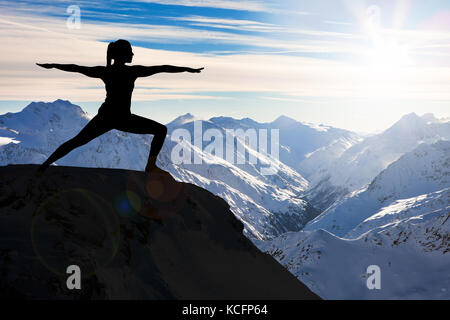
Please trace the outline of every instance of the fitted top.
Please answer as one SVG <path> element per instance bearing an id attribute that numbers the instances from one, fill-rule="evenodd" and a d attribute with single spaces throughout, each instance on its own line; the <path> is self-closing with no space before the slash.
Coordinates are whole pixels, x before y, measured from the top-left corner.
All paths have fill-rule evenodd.
<path id="1" fill-rule="evenodd" d="M 133 71 L 132 73 L 131 67 L 125 65 L 123 66 L 115 66 L 113 65 L 109 67 L 104 67 L 104 71 L 101 78 L 105 84 L 106 92 L 106 96 L 105 101 L 99 109 L 99 113 L 111 113 L 118 114 L 131 112 L 131 99 L 135 81 L 137 77 Z"/>

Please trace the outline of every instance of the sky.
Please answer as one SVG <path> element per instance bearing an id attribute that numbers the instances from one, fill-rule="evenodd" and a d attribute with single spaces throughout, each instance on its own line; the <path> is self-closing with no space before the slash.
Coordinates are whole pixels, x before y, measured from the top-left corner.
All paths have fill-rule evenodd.
<path id="1" fill-rule="evenodd" d="M 261 122 L 271 122 L 282 114 L 304 122 L 328 125 L 365 133 L 379 132 L 387 128 L 404 115 L 413 112 L 418 114 L 433 113 L 439 118 L 450 118 L 450 2 L 437 0 L 318 0 L 312 1 L 290 0 L 181 0 L 37 1 L 0 1 L 0 114 L 19 111 L 32 101 L 70 100 L 94 116 L 106 96 L 102 80 L 88 78 L 83 75 L 39 68 L 34 63 L 72 63 L 89 66 L 105 65 L 107 44 L 120 38 L 130 40 L 135 54 L 133 64 L 146 65 L 166 64 L 206 69 L 200 74 L 160 74 L 136 80 L 131 112 L 165 123 L 187 112 L 204 119 L 215 116 L 248 117 Z M 77 20 L 77 7 L 81 12 Z"/>

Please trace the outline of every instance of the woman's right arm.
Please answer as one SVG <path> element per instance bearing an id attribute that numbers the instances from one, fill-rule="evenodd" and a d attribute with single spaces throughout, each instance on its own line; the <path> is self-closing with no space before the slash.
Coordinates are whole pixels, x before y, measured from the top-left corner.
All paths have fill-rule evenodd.
<path id="1" fill-rule="evenodd" d="M 100 78 L 103 76 L 104 70 L 105 67 L 100 66 L 92 67 L 81 66 L 74 64 L 44 64 L 36 63 L 37 65 L 47 69 L 50 69 L 55 68 L 64 71 L 71 72 L 75 72 L 83 74 L 89 77 L 96 78 Z"/>

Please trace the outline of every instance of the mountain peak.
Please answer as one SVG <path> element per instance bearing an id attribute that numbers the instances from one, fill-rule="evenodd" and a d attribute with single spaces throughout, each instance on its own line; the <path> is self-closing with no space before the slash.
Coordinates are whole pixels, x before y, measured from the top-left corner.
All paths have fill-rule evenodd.
<path id="1" fill-rule="evenodd" d="M 406 114 L 403 116 L 401 118 L 397 123 L 411 123 L 422 122 L 423 120 L 421 117 L 416 114 L 417 113 L 411 112 L 413 113 Z"/>
<path id="2" fill-rule="evenodd" d="M 209 119 L 209 121 L 219 126 L 221 126 L 225 128 L 244 127 L 248 127 L 250 126 L 255 127 L 259 127 L 260 125 L 259 123 L 252 119 L 248 117 L 243 118 L 241 119 L 237 119 L 227 116 L 220 116 L 216 117 L 213 117 Z"/>
<path id="3" fill-rule="evenodd" d="M 412 113 L 405 114 L 403 117 L 402 115 L 402 119 L 416 119 L 420 118 L 415 112 L 410 112 Z"/>
<path id="4" fill-rule="evenodd" d="M 423 118 L 419 116 L 415 113 L 410 113 L 401 117 L 401 119 L 395 123 L 395 124 L 385 131 L 386 134 L 390 134 L 392 133 L 396 135 L 399 134 L 411 134 L 415 132 L 420 132 L 426 126 L 427 122 Z"/>
<path id="5" fill-rule="evenodd" d="M 294 119 L 286 116 L 285 115 L 281 115 L 274 121 L 271 123 L 276 125 L 287 126 L 292 125 L 298 122 Z"/>
<path id="6" fill-rule="evenodd" d="M 53 102 L 54 103 L 64 104 L 68 104 L 72 105 L 72 103 L 68 100 L 58 99 Z"/>
<path id="7" fill-rule="evenodd" d="M 435 123 L 439 121 L 434 115 L 433 113 L 427 113 L 423 115 L 422 116 L 421 118 L 427 123 Z"/>
<path id="8" fill-rule="evenodd" d="M 85 113 L 80 106 L 74 104 L 67 100 L 58 99 L 52 102 L 45 102 L 41 101 L 37 102 L 32 102 L 25 107 L 22 111 L 26 112 L 30 112 L 39 113 L 45 110 L 49 110 L 47 111 L 52 112 L 57 108 L 61 108 L 65 109 L 65 111 L 68 109 L 77 113 L 81 114 L 85 114 Z"/>
<path id="9" fill-rule="evenodd" d="M 194 115 L 190 113 L 186 113 L 186 114 L 180 116 L 171 121 L 168 125 L 173 126 L 180 126 L 186 123 L 188 123 L 199 119 L 194 116 Z"/>
<path id="10" fill-rule="evenodd" d="M 181 118 L 194 118 L 194 115 L 188 112 L 189 113 L 187 113 L 183 115 L 179 117 Z"/>

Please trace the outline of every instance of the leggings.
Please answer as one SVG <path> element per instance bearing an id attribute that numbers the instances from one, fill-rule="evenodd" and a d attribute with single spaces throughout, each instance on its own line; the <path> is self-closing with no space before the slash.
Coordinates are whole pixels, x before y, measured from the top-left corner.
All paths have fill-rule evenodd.
<path id="1" fill-rule="evenodd" d="M 154 136 L 151 145 L 150 153 L 149 157 L 157 157 L 162 147 L 167 134 L 167 127 L 164 125 L 157 122 L 131 113 L 119 116 L 111 116 L 99 113 L 73 138 L 61 145 L 48 159 L 43 165 L 45 167 L 63 157 L 71 151 L 76 148 L 86 144 L 97 137 L 113 129 L 136 134 L 153 134 Z"/>

